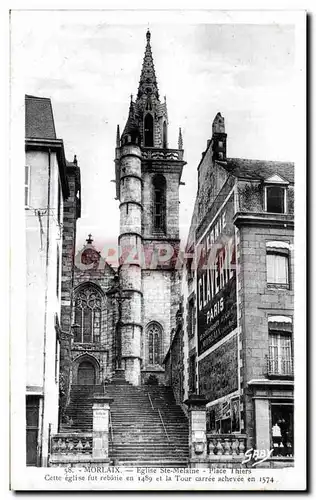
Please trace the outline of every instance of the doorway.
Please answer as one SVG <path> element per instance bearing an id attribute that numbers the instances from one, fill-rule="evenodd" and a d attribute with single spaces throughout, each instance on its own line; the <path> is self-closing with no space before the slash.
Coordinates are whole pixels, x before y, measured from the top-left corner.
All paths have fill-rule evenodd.
<path id="1" fill-rule="evenodd" d="M 95 369 L 92 363 L 88 361 L 84 361 L 79 365 L 78 370 L 78 384 L 81 385 L 95 385 L 95 381 L 96 377 L 95 373 Z"/>

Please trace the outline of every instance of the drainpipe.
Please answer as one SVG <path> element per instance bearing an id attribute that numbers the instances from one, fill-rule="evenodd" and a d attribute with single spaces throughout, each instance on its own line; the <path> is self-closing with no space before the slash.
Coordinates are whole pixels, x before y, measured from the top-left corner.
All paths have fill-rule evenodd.
<path id="1" fill-rule="evenodd" d="M 46 251 L 45 274 L 45 297 L 44 324 L 43 347 L 43 399 L 42 403 L 41 426 L 41 432 L 40 451 L 39 455 L 41 466 L 42 464 L 42 453 L 43 443 L 44 421 L 45 403 L 46 371 L 46 353 L 47 331 L 47 319 L 48 297 L 48 281 L 49 275 L 48 271 L 49 259 L 49 248 L 50 212 L 50 201 L 51 179 L 51 150 L 49 147 L 48 152 L 48 180 L 47 203 L 47 222 L 46 229 L 47 233 L 46 238 Z"/>

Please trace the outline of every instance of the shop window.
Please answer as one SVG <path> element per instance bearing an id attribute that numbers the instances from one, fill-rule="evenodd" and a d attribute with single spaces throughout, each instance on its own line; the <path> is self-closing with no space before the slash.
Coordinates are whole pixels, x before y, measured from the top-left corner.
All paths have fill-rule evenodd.
<path id="1" fill-rule="evenodd" d="M 81 289 L 77 294 L 75 300 L 75 314 L 74 337 L 74 342 L 81 343 L 95 343 L 100 342 L 101 320 L 101 306 L 102 300 L 100 292 L 94 287 L 88 285 Z"/>
<path id="2" fill-rule="evenodd" d="M 286 213 L 286 187 L 282 186 L 265 186 L 266 212 L 277 213 Z"/>
<path id="3" fill-rule="evenodd" d="M 38 466 L 38 443 L 39 421 L 39 396 L 26 396 L 26 466 Z"/>
<path id="4" fill-rule="evenodd" d="M 267 258 L 266 260 L 267 264 L 267 284 L 270 286 L 277 286 L 285 288 L 289 288 L 289 245 L 285 242 L 267 242 L 266 252 Z"/>
<path id="5" fill-rule="evenodd" d="M 271 403 L 271 429 L 272 439 L 273 457 L 294 457 L 294 418 L 293 405 L 283 404 L 277 404 Z"/>

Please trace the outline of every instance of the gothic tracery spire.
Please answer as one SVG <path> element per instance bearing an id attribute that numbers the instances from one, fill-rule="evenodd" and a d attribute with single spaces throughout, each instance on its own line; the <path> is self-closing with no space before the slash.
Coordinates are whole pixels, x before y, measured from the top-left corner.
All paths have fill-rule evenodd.
<path id="1" fill-rule="evenodd" d="M 150 43 L 151 35 L 149 28 L 146 34 L 147 41 L 145 51 L 138 90 L 137 99 L 140 99 L 143 95 L 147 95 L 154 94 L 158 100 L 159 96 L 158 88 L 153 59 L 151 47 Z"/>

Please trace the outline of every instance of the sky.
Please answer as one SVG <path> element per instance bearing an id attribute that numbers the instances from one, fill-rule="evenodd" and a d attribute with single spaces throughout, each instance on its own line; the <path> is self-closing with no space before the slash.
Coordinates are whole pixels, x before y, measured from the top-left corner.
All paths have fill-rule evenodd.
<path id="1" fill-rule="evenodd" d="M 106 254 L 109 246 L 116 245 L 119 228 L 119 202 L 115 200 L 114 160 L 117 123 L 123 129 L 127 118 L 131 93 L 136 96 L 146 42 L 146 30 L 150 28 L 152 49 L 161 101 L 166 94 L 169 120 L 169 147 L 177 148 L 178 128 L 182 128 L 186 164 L 181 177 L 186 186 L 180 186 L 180 237 L 185 240 L 190 223 L 197 187 L 197 166 L 211 136 L 212 122 L 218 110 L 224 116 L 227 135 L 227 156 L 232 157 L 293 161 L 297 150 L 295 122 L 296 102 L 295 30 L 293 24 L 266 23 L 260 11 L 255 24 L 248 21 L 235 23 L 225 17 L 218 20 L 205 16 L 205 22 L 188 16 L 180 22 L 173 16 L 156 17 L 147 13 L 142 16 L 112 14 L 102 11 L 20 11 L 12 13 L 11 30 L 11 68 L 12 82 L 19 82 L 20 90 L 27 94 L 51 98 L 53 108 L 57 137 L 63 139 L 67 159 L 71 161 L 76 153 L 81 170 L 82 192 L 82 214 L 77 227 L 77 249 L 82 248 L 88 233 L 92 233 L 96 248 Z"/>

